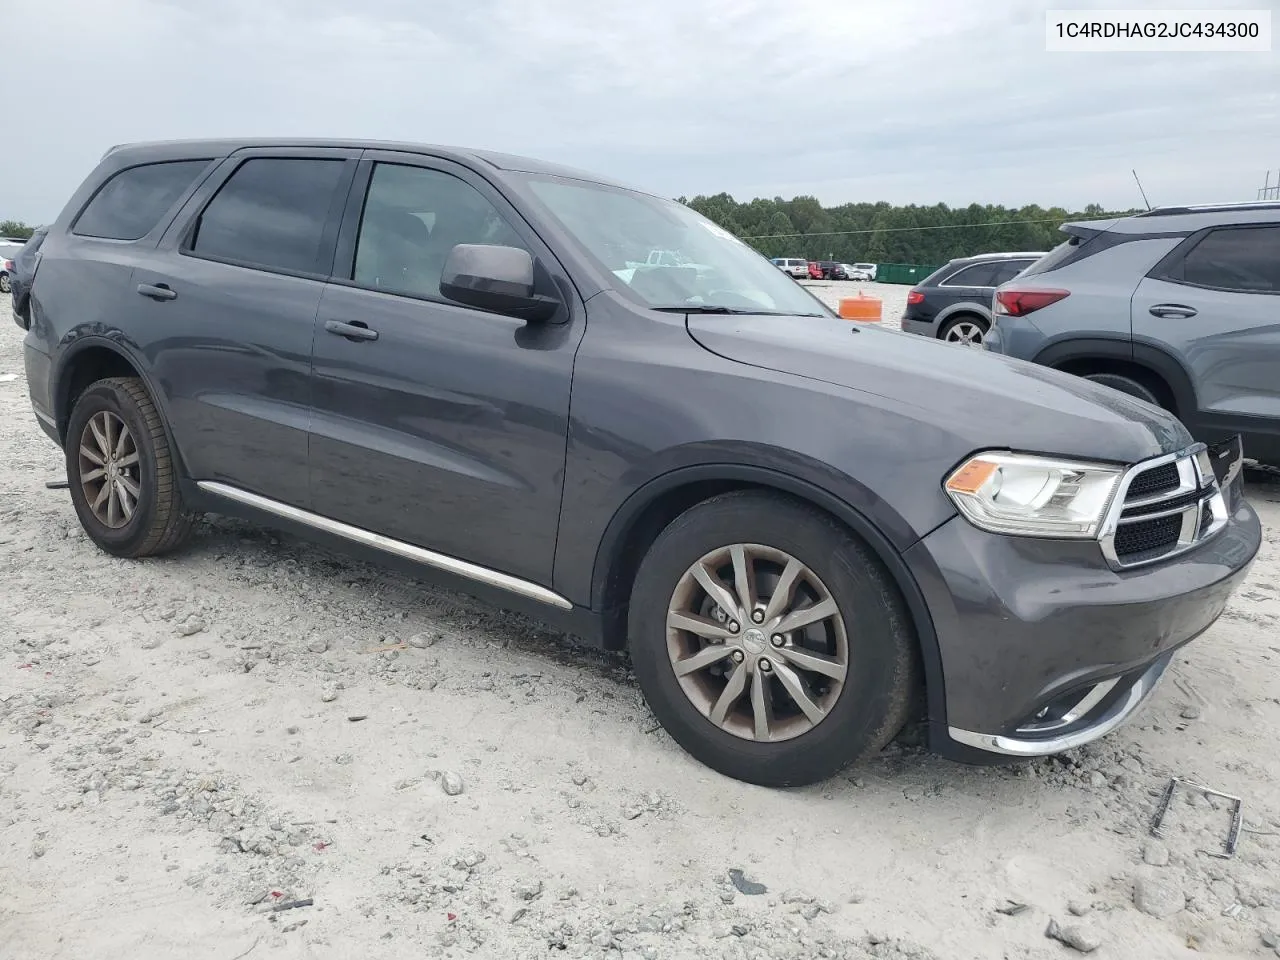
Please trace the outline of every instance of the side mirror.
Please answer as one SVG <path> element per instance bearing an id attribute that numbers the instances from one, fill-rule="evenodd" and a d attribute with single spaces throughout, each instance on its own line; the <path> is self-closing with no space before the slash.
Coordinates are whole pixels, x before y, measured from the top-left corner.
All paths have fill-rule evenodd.
<path id="1" fill-rule="evenodd" d="M 552 317 L 560 305 L 557 299 L 534 293 L 534 262 L 527 250 L 515 247 L 471 244 L 460 244 L 452 247 L 441 274 L 440 293 L 455 302 L 482 309 L 509 315 L 532 322 L 544 322 Z"/>

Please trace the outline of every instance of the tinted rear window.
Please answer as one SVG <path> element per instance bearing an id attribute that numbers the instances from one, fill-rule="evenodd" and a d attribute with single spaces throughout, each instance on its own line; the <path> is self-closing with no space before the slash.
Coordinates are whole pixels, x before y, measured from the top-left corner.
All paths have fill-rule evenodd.
<path id="1" fill-rule="evenodd" d="M 1083 241 L 1079 236 L 1073 236 L 1063 242 L 1028 267 L 1023 276 L 1029 276 L 1048 272 L 1056 268 L 1075 253 Z"/>
<path id="2" fill-rule="evenodd" d="M 318 262 L 325 227 L 343 174 L 345 160 L 337 159 L 253 158 L 242 164 L 216 194 L 200 217 L 190 247 L 199 256 L 272 269 L 310 273 L 326 272 Z"/>
<path id="3" fill-rule="evenodd" d="M 1000 264 L 987 262 L 976 264 L 962 269 L 944 281 L 947 286 L 964 286 L 983 287 L 992 285 L 992 276 Z"/>
<path id="4" fill-rule="evenodd" d="M 1194 285 L 1245 292 L 1280 293 L 1280 225 L 1216 229 L 1209 233 L 1188 252 L 1184 258 L 1169 269 L 1165 278 Z"/>
<path id="5" fill-rule="evenodd" d="M 160 219 L 186 191 L 210 161 L 206 159 L 156 163 L 129 168 L 114 175 L 95 195 L 76 220 L 72 232 L 78 236 L 122 240 L 137 240 L 149 233 L 158 223 Z"/>

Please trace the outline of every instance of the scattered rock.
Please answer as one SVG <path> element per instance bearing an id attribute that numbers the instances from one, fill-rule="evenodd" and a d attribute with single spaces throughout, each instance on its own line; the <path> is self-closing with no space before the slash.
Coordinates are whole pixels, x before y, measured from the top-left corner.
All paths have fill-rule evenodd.
<path id="1" fill-rule="evenodd" d="M 811 896 L 795 890 L 787 890 L 782 893 L 781 898 L 783 904 L 810 904 L 814 902 L 815 898 Z"/>
<path id="2" fill-rule="evenodd" d="M 744 873 L 741 869 L 733 868 L 728 871 L 729 877 L 735 888 L 744 895 L 761 895 L 767 892 L 767 888 L 764 884 L 756 882 L 745 877 Z"/>
<path id="3" fill-rule="evenodd" d="M 643 808 L 636 806 L 624 806 L 622 810 L 623 817 L 628 820 L 634 820 L 639 818 L 644 812 Z"/>
<path id="4" fill-rule="evenodd" d="M 1150 839 L 1145 842 L 1142 851 L 1142 859 L 1148 865 L 1160 867 L 1169 865 L 1170 855 L 1168 848 L 1158 840 Z"/>
<path id="5" fill-rule="evenodd" d="M 441 779 L 442 787 L 444 793 L 450 796 L 456 796 L 461 794 L 464 789 L 464 784 L 460 775 L 455 772 L 450 771 L 444 773 Z"/>
<path id="6" fill-rule="evenodd" d="M 520 921 L 528 912 L 527 908 L 523 906 L 518 906 L 509 912 L 507 919 L 509 923 L 514 924 Z"/>
<path id="7" fill-rule="evenodd" d="M 207 624 L 203 619 L 193 616 L 176 627 L 176 633 L 180 636 L 185 637 L 189 637 L 206 630 Z"/>
<path id="8" fill-rule="evenodd" d="M 325 685 L 322 689 L 320 697 L 322 702 L 332 702 L 336 700 L 338 696 L 338 689 L 336 684 L 331 683 Z"/>
<path id="9" fill-rule="evenodd" d="M 1264 930 L 1261 934 L 1262 943 L 1269 948 L 1275 948 L 1280 945 L 1280 932 L 1269 930 Z"/>
<path id="10" fill-rule="evenodd" d="M 1182 719 L 1191 720 L 1199 719 L 1201 715 L 1201 708 L 1195 705 L 1188 705 L 1181 710 L 1180 715 Z"/>
<path id="11" fill-rule="evenodd" d="M 543 891 L 543 885 L 541 881 L 535 881 L 532 883 L 519 885 L 515 889 L 514 893 L 520 899 L 526 901 L 531 901 L 539 897 Z"/>
<path id="12" fill-rule="evenodd" d="M 408 638 L 407 642 L 410 647 L 420 649 L 424 649 L 432 646 L 438 641 L 438 635 L 431 633 L 417 633 Z"/>
<path id="13" fill-rule="evenodd" d="M 1099 771 L 1094 770 L 1090 775 L 1089 781 L 1091 786 L 1095 788 L 1101 788 L 1107 786 L 1108 781 L 1105 775 Z"/>
<path id="14" fill-rule="evenodd" d="M 1085 916 L 1092 911 L 1092 905 L 1081 901 L 1073 900 L 1068 903 L 1067 909 L 1072 916 L 1081 917 Z"/>
<path id="15" fill-rule="evenodd" d="M 1081 953 L 1090 953 L 1098 949 L 1101 945 L 1101 940 L 1094 932 L 1078 925 L 1069 925 L 1062 928 L 1054 919 L 1050 920 L 1044 935 L 1048 938 L 1056 940 Z"/>
<path id="16" fill-rule="evenodd" d="M 47 845 L 39 840 L 32 845 L 31 852 L 31 859 L 41 859 L 47 852 Z"/>
<path id="17" fill-rule="evenodd" d="M 322 637 L 314 637 L 307 645 L 308 651 L 315 654 L 321 654 L 326 652 L 329 648 L 328 640 Z"/>
<path id="18" fill-rule="evenodd" d="M 1176 881 L 1162 877 L 1140 877 L 1134 884 L 1133 902 L 1140 911 L 1154 917 L 1162 919 L 1170 917 L 1184 909 L 1186 900 L 1182 887 Z"/>
<path id="19" fill-rule="evenodd" d="M 153 650 L 158 648 L 162 643 L 162 638 L 158 636 L 151 636 L 144 639 L 140 644 L 140 648 L 144 650 Z"/>

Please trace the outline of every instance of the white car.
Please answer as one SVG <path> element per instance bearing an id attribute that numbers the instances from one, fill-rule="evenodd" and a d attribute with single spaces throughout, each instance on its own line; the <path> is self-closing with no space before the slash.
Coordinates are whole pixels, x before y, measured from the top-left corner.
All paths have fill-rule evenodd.
<path id="1" fill-rule="evenodd" d="M 808 265 L 808 260 L 797 258 L 772 258 L 771 262 L 780 268 L 784 272 L 797 279 L 807 279 L 809 276 Z"/>
<path id="2" fill-rule="evenodd" d="M 877 264 L 873 263 L 856 263 L 854 264 L 844 264 L 845 269 L 848 279 L 870 282 L 875 282 L 877 273 Z"/>

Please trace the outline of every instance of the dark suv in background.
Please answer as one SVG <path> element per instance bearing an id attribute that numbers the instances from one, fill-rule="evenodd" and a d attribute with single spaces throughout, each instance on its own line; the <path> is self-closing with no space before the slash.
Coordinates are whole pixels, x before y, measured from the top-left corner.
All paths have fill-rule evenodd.
<path id="1" fill-rule="evenodd" d="M 1259 550 L 1260 523 L 1243 497 L 1237 448 L 1206 449 L 1167 412 L 1065 373 L 847 323 L 747 245 L 682 204 L 541 162 L 486 152 L 383 142 L 220 140 L 135 145 L 110 150 L 49 229 L 31 291 L 24 360 L 35 417 L 64 453 L 72 503 L 89 538 L 116 557 L 145 557 L 177 549 L 202 511 L 255 518 L 441 579 L 630 656 L 642 691 L 667 732 L 695 756 L 725 774 L 768 785 L 809 783 L 886 744 L 921 705 L 935 749 L 963 760 L 1054 754 L 1110 732 L 1144 703 L 1178 648 L 1213 624 Z"/>
<path id="2" fill-rule="evenodd" d="M 1280 202 L 1160 208 L 1123 219 L 1065 224 L 1065 242 L 995 293 L 996 325 L 985 346 L 990 350 L 1070 372 L 1173 411 L 1197 438 L 1210 442 L 1242 434 L 1247 456 L 1280 466 Z"/>
<path id="3" fill-rule="evenodd" d="M 1043 256 L 1043 252 L 993 253 L 954 259 L 931 274 L 908 291 L 906 306 L 901 321 L 902 331 L 975 347 L 980 346 L 992 323 L 991 304 L 995 288 L 1009 280 Z"/>

